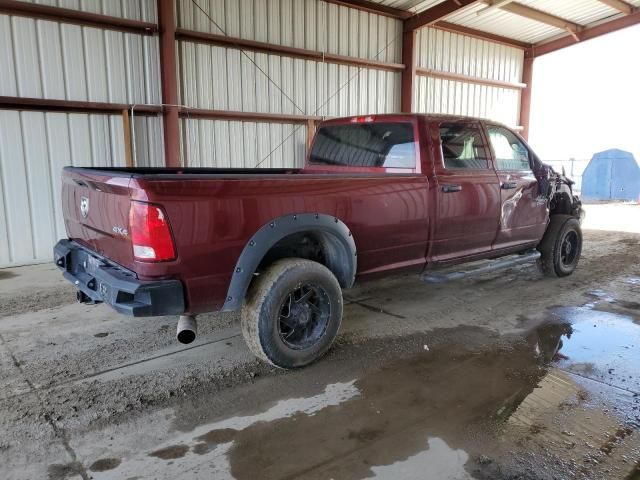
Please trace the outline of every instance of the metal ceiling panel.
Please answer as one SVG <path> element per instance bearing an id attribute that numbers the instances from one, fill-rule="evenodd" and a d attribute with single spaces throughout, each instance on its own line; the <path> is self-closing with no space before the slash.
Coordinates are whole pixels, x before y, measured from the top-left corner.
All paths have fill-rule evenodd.
<path id="1" fill-rule="evenodd" d="M 617 15 L 619 12 L 597 0 L 571 0 L 571 2 L 554 0 L 518 0 L 519 3 L 556 16 L 584 26 L 591 23 L 599 21 L 608 17 Z"/>
<path id="2" fill-rule="evenodd" d="M 495 9 L 484 14 L 478 15 L 478 12 L 486 6 L 482 3 L 476 3 L 450 16 L 445 19 L 449 22 L 475 29 L 511 38 L 520 41 L 531 43 L 535 43 L 557 35 L 566 33 L 562 30 L 543 23 L 525 18 L 499 9 Z"/>
<path id="3" fill-rule="evenodd" d="M 382 5 L 399 9 L 412 11 L 416 13 L 427 9 L 437 4 L 442 3 L 443 0 L 372 0 L 374 4 L 377 3 Z"/>
<path id="4" fill-rule="evenodd" d="M 529 43 L 539 43 L 567 33 L 564 30 L 499 9 L 494 9 L 478 16 L 478 12 L 486 7 L 486 3 L 480 1 L 445 18 L 447 22 Z M 597 0 L 516 0 L 521 4 L 584 26 L 590 25 L 617 17 L 621 13 Z M 439 3 L 443 0 L 371 0 L 377 3 L 383 5 L 416 12 L 421 12 Z M 625 0 L 631 4 L 640 8 L 640 0 Z"/>

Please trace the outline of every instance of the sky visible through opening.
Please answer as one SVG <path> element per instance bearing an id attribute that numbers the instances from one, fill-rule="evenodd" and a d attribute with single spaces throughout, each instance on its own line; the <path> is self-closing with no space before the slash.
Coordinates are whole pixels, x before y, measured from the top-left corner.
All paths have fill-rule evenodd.
<path id="1" fill-rule="evenodd" d="M 529 143 L 543 160 L 590 159 L 594 153 L 613 148 L 631 151 L 640 164 L 640 25 L 636 25 L 536 59 L 534 69 L 531 121 Z"/>

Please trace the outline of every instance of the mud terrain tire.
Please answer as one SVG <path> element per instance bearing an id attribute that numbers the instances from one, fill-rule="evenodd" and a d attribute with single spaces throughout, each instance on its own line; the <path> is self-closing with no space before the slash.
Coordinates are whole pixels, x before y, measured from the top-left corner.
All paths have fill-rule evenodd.
<path id="1" fill-rule="evenodd" d="M 252 284 L 241 312 L 241 325 L 244 338 L 251 351 L 259 358 L 275 366 L 285 369 L 299 368 L 308 365 L 323 356 L 328 350 L 336 337 L 341 324 L 343 309 L 342 291 L 338 282 L 332 272 L 320 263 L 298 258 L 289 258 L 276 261 L 264 272 L 257 277 Z"/>
<path id="2" fill-rule="evenodd" d="M 577 266 L 581 254 L 582 246 L 582 234 L 579 222 L 576 218 L 569 215 L 553 215 L 541 242 L 537 248 L 541 254 L 538 264 L 544 275 L 550 277 L 563 277 L 572 274 Z"/>

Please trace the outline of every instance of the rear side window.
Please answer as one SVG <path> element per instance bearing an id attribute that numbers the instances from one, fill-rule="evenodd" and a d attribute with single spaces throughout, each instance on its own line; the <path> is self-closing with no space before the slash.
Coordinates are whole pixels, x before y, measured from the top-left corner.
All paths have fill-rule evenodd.
<path id="1" fill-rule="evenodd" d="M 442 151 L 444 163 L 446 169 L 488 169 L 489 167 L 484 140 L 482 135 L 478 126 L 470 124 L 464 124 L 452 123 L 452 124 L 440 124 L 440 134 Z"/>
<path id="2" fill-rule="evenodd" d="M 489 126 L 488 131 L 490 140 L 495 156 L 497 170 L 530 170 L 529 152 L 525 145 L 510 131 L 502 127 L 493 126 Z"/>
<path id="3" fill-rule="evenodd" d="M 359 124 L 340 125 L 321 127 L 316 135 L 310 156 L 310 162 L 314 164 L 335 165 L 357 167 L 379 167 L 412 169 L 416 167 L 416 145 L 412 123 L 357 123 Z"/>

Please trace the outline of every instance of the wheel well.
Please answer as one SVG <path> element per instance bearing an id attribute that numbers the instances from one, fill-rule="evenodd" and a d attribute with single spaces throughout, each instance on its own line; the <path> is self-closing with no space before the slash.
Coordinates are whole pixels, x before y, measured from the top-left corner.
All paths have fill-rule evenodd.
<path id="1" fill-rule="evenodd" d="M 351 253 L 346 250 L 343 243 L 332 233 L 318 230 L 294 233 L 284 237 L 271 247 L 264 256 L 259 265 L 258 272 L 263 271 L 276 261 L 285 258 L 302 258 L 320 263 L 328 268 L 336 277 L 343 288 L 349 288 L 353 280 Z"/>
<path id="2" fill-rule="evenodd" d="M 283 258 L 304 258 L 323 264 L 334 274 L 341 287 L 348 288 L 352 286 L 355 279 L 357 268 L 357 254 L 355 242 L 350 229 L 337 217 L 324 214 L 302 213 L 304 214 L 291 214 L 275 218 L 261 227 L 249 240 L 239 256 L 230 281 L 226 299 L 222 308 L 223 311 L 233 311 L 241 307 L 247 291 L 255 276 L 277 260 Z"/>
<path id="3" fill-rule="evenodd" d="M 562 214 L 571 215 L 573 211 L 573 204 L 571 196 L 566 192 L 558 192 L 553 198 L 550 207 L 550 215 Z"/>

